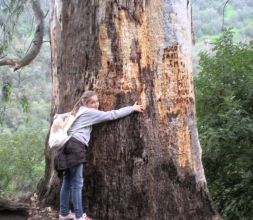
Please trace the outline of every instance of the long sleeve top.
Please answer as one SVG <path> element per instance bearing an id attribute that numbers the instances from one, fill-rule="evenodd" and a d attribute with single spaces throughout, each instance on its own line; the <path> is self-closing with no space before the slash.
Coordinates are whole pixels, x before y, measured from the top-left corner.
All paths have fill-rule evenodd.
<path id="1" fill-rule="evenodd" d="M 126 106 L 128 107 L 124 107 L 117 110 L 107 111 L 102 111 L 92 108 L 87 108 L 87 110 L 77 118 L 73 124 L 68 131 L 68 134 L 81 142 L 87 146 L 89 142 L 92 129 L 92 125 L 107 121 L 114 120 L 124 117 L 130 114 L 134 111 L 132 106 Z M 86 107 L 81 106 L 79 110 L 82 108 L 86 108 Z"/>

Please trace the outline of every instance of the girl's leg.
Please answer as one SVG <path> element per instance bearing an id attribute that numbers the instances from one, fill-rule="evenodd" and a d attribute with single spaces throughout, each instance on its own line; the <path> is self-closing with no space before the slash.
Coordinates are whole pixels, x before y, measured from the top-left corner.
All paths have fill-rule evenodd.
<path id="1" fill-rule="evenodd" d="M 69 170 L 68 170 L 64 172 L 63 179 L 60 192 L 60 214 L 64 216 L 68 215 L 69 213 L 69 208 L 70 190 L 71 185 L 70 178 L 71 178 Z"/>
<path id="2" fill-rule="evenodd" d="M 78 218 L 82 217 L 83 213 L 82 199 L 82 195 L 83 179 L 83 164 L 79 164 L 71 169 L 71 188 L 72 200 L 74 208 L 74 210 L 76 218 Z"/>

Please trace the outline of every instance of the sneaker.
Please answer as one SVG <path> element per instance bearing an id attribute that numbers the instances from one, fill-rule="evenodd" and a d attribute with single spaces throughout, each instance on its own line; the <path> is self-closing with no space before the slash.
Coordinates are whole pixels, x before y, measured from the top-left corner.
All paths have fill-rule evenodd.
<path id="1" fill-rule="evenodd" d="M 93 220 L 91 218 L 86 215 L 86 213 L 84 213 L 82 217 L 78 218 L 73 219 L 75 220 Z"/>
<path id="2" fill-rule="evenodd" d="M 63 215 L 59 214 L 59 220 L 74 220 L 75 218 L 75 214 L 71 212 L 68 212 L 70 213 L 66 216 L 61 216 Z"/>

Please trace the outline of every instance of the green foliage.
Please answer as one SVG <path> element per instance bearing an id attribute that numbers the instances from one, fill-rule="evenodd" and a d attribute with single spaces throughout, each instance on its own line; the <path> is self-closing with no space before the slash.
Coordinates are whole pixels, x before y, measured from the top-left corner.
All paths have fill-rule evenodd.
<path id="1" fill-rule="evenodd" d="M 25 95 L 23 95 L 20 100 L 20 103 L 22 107 L 23 111 L 23 112 L 28 113 L 30 110 L 30 105 L 28 99 Z"/>
<path id="2" fill-rule="evenodd" d="M 26 129 L 25 131 L 17 131 L 12 133 L 6 128 L 0 136 L 0 196 L 16 196 L 22 193 L 34 190 L 39 179 L 43 176 L 44 172 L 44 157 L 43 153 L 44 145 L 45 131 L 41 132 Z"/>
<path id="3" fill-rule="evenodd" d="M 20 16 L 24 10 L 27 0 L 1 0 L 0 3 L 0 9 L 1 7 L 0 14 L 0 55 L 6 50 L 13 39 L 13 32 L 15 29 L 18 20 Z"/>
<path id="4" fill-rule="evenodd" d="M 195 78 L 196 92 L 196 101 L 199 135 L 200 133 L 200 141 L 203 148 L 203 161 L 210 191 L 214 200 L 218 207 L 220 212 L 225 219 L 251 219 L 253 215 L 253 173 L 252 169 L 253 165 L 253 69 L 253 44 L 234 44 L 232 30 L 226 30 L 220 38 L 215 43 L 211 53 L 206 53 L 202 52 L 200 55 L 200 74 Z"/>
<path id="5" fill-rule="evenodd" d="M 44 173 L 44 152 L 45 140 L 49 127 L 51 92 L 50 61 L 50 44 L 44 43 L 39 54 L 31 64 L 20 70 L 13 72 L 12 68 L 5 66 L 0 68 L 0 163 L 0 196 L 16 196 L 28 191 L 34 190 L 37 184 Z M 18 57 L 23 57 L 30 45 L 34 34 L 33 13 L 30 4 L 25 4 L 26 0 L 20 1 L 12 0 L 0 1 L 0 5 L 1 9 L 6 8 L 5 12 L 1 10 L 0 14 L 0 32 L 4 30 L 11 30 L 12 24 L 3 23 L 5 26 L 1 25 L 1 22 L 8 18 L 13 19 L 16 17 L 9 17 L 13 12 L 15 15 L 14 7 L 25 5 L 26 10 L 16 9 L 23 13 L 18 14 L 18 18 L 13 25 L 16 27 L 9 32 L 11 39 L 11 44 L 6 45 L 5 52 L 9 58 Z M 49 8 L 45 0 L 41 0 L 42 7 L 45 11 Z M 3 35 L 0 34 L 0 43 L 3 39 Z M 49 23 L 47 16 L 45 23 Z M 45 40 L 48 40 L 47 35 L 45 35 Z"/>
<path id="6" fill-rule="evenodd" d="M 10 99 L 12 85 L 11 82 L 5 82 L 4 84 L 3 82 L 2 91 L 2 102 L 5 103 L 9 101 Z"/>
<path id="7" fill-rule="evenodd" d="M 232 17 L 234 15 L 235 11 L 234 7 L 231 5 L 230 5 L 226 6 L 225 10 L 226 8 L 225 13 L 225 19 L 229 21 Z"/>
<path id="8" fill-rule="evenodd" d="M 202 49 L 209 50 L 212 46 L 213 40 L 218 38 L 222 29 L 222 18 L 223 8 L 225 1 L 215 0 L 210 1 L 196 0 L 192 0 L 192 19 L 194 31 L 195 39 L 195 44 L 193 50 L 193 61 L 194 73 L 198 75 L 198 59 L 197 55 Z M 234 35 L 234 40 L 237 42 L 247 42 L 253 39 L 253 22 L 253 5 L 252 0 L 248 0 L 234 1 L 230 0 L 226 6 L 225 11 L 224 23 L 225 27 L 233 27 Z"/>
<path id="9" fill-rule="evenodd" d="M 196 37 L 198 40 L 202 35 L 211 36 L 218 35 L 222 28 L 222 24 L 223 8 L 225 2 L 218 0 L 207 1 L 199 0 L 193 0 L 192 3 L 193 13 L 192 11 L 193 17 L 193 23 L 195 31 Z M 237 29 L 240 34 L 236 39 L 238 41 L 246 37 L 252 37 L 252 24 L 250 27 L 246 24 L 250 24 L 253 17 L 253 13 L 252 0 L 243 0 L 239 1 L 229 1 L 225 9 L 225 26 L 232 26 Z M 250 32 L 247 35 L 243 34 L 243 29 L 246 29 Z"/>
<path id="10" fill-rule="evenodd" d="M 32 63 L 24 68 L 16 72 L 13 72 L 12 68 L 4 66 L 0 70 L 0 124 L 3 124 L 13 130 L 17 129 L 19 125 L 27 120 L 29 113 L 35 116 L 43 115 L 47 121 L 49 116 L 51 87 L 50 68 L 50 45 L 47 43 L 43 43 L 40 53 Z M 30 7 L 29 9 L 30 4 L 26 4 L 28 10 L 22 11 L 23 13 L 19 14 L 19 18 L 15 25 L 17 26 L 15 31 L 11 33 L 13 46 L 5 50 L 9 57 L 23 57 L 30 45 L 34 31 L 34 26 L 32 17 L 33 13 Z M 14 11 L 13 7 L 18 7 L 20 10 L 27 0 L 21 1 L 8 1 L 0 2 L 0 4 L 7 4 L 3 7 L 8 9 L 9 15 L 6 11 L 7 17 Z M 47 105 L 42 105 L 39 111 L 35 112 L 30 110 L 38 103 L 44 103 L 46 100 Z M 47 9 L 48 5 L 42 0 L 42 8 Z M 44 22 L 48 23 L 48 18 L 46 18 Z"/>

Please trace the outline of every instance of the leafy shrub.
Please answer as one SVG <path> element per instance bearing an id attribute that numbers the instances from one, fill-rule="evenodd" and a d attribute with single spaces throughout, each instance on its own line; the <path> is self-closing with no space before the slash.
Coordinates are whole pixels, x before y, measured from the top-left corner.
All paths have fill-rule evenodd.
<path id="1" fill-rule="evenodd" d="M 44 173 L 44 156 L 43 152 L 44 146 L 44 135 L 39 131 L 34 131 L 27 129 L 24 131 L 16 131 L 15 133 L 11 133 L 7 128 L 0 136 L 0 196 L 16 196 L 25 192 L 31 191 L 35 189 L 37 183 Z"/>
<path id="2" fill-rule="evenodd" d="M 215 43 L 212 53 L 201 52 L 200 57 L 200 74 L 195 78 L 196 90 L 196 102 L 198 125 L 200 140 L 203 150 L 203 162 L 210 191 L 217 206 L 224 219 L 252 219 L 253 213 L 253 143 L 253 44 L 242 45 L 233 43 L 233 34 L 230 30 L 226 30 L 220 38 Z"/>

